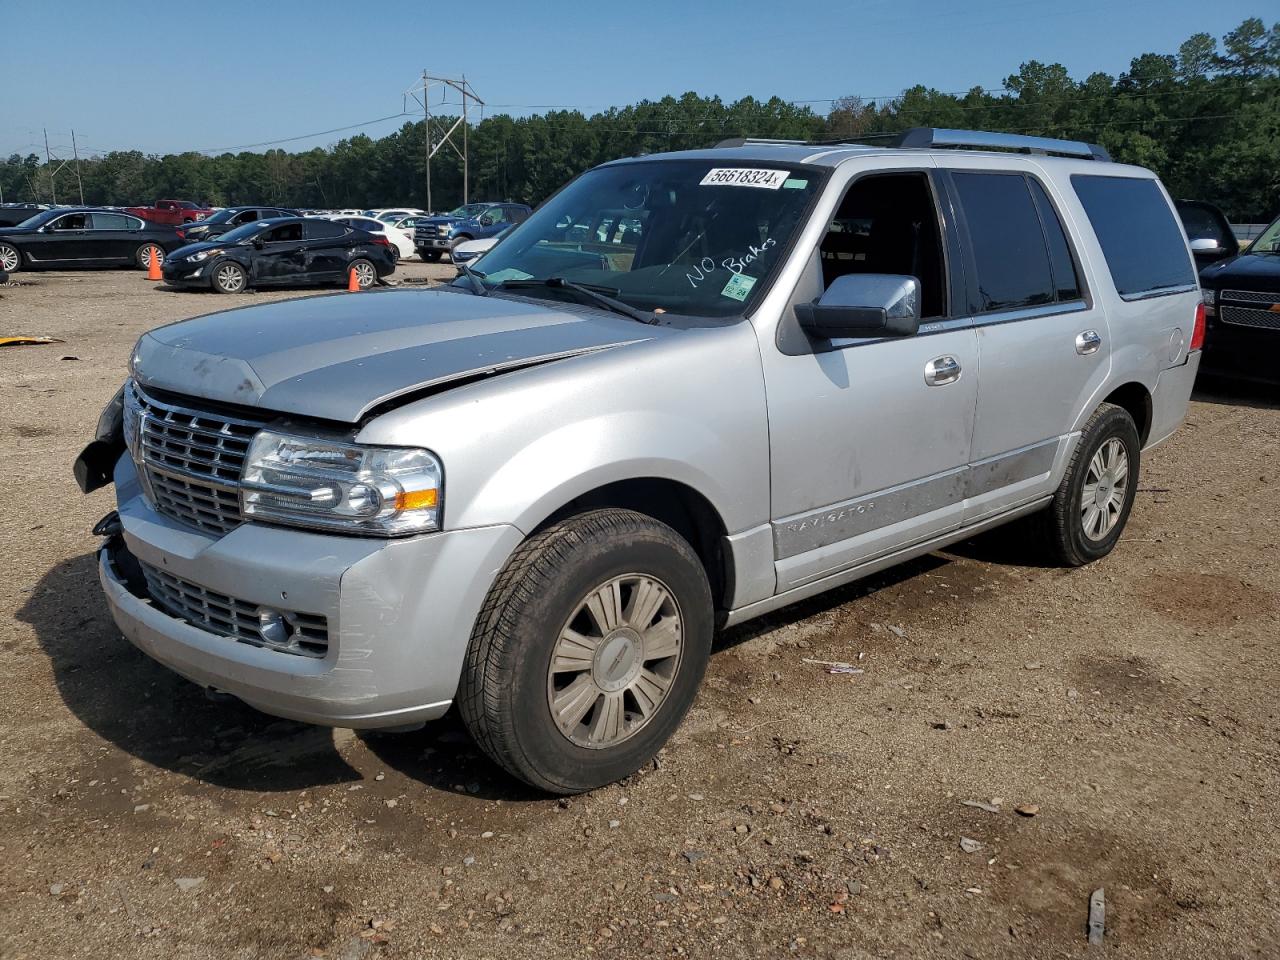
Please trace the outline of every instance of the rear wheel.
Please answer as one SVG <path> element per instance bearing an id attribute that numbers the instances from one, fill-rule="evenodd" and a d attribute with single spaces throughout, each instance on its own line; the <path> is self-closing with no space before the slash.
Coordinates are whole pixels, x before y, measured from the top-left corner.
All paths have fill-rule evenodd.
<path id="1" fill-rule="evenodd" d="M 211 274 L 211 284 L 213 289 L 220 293 L 231 294 L 243 292 L 247 287 L 247 275 L 245 271 L 238 263 L 227 261 L 215 266 Z"/>
<path id="2" fill-rule="evenodd" d="M 21 264 L 21 257 L 19 251 L 11 245 L 6 243 L 0 243 L 0 272 L 9 273 L 17 272 L 20 268 Z"/>
<path id="3" fill-rule="evenodd" d="M 357 259 L 349 264 L 348 271 L 354 271 L 360 290 L 368 289 L 377 283 L 377 274 L 376 269 L 370 261 L 362 259 Z"/>
<path id="4" fill-rule="evenodd" d="M 493 585 L 473 631 L 458 697 L 460 713 L 480 747 L 506 771 L 534 786 L 557 794 L 591 790 L 629 775 L 650 761 L 677 728 L 696 695 L 709 656 L 713 627 L 711 595 L 703 566 L 689 544 L 668 526 L 643 515 L 621 509 L 602 509 L 567 518 L 529 539 L 514 554 Z"/>
<path id="5" fill-rule="evenodd" d="M 150 243 L 140 245 L 135 252 L 135 263 L 140 269 L 149 270 L 152 264 L 153 257 L 161 265 L 164 261 L 164 250 L 156 244 Z"/>
<path id="6" fill-rule="evenodd" d="M 1066 566 L 1080 566 L 1108 555 L 1120 538 L 1135 500 L 1140 465 L 1141 443 L 1134 420 L 1127 411 L 1113 404 L 1102 404 L 1086 423 L 1067 471 L 1049 507 L 1036 518 L 1044 547 L 1053 558 Z"/>

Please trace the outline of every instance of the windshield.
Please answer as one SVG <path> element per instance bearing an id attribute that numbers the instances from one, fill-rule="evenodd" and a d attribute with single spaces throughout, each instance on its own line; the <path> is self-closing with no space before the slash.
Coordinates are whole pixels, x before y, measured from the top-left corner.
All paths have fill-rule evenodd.
<path id="1" fill-rule="evenodd" d="M 202 222 L 211 224 L 228 222 L 239 213 L 242 212 L 240 208 L 224 208 L 205 218 L 204 217 Z"/>
<path id="2" fill-rule="evenodd" d="M 55 209 L 42 211 L 37 213 L 25 220 L 20 222 L 17 226 L 33 228 L 42 225 L 61 213 L 61 211 Z"/>
<path id="3" fill-rule="evenodd" d="M 249 239 L 269 225 L 271 221 L 260 220 L 250 222 L 239 226 L 228 231 L 217 238 L 217 243 L 240 243 Z"/>
<path id="4" fill-rule="evenodd" d="M 636 308 L 702 316 L 725 317 L 742 313 L 749 295 L 778 268 L 790 237 L 801 226 L 809 203 L 821 187 L 824 174 L 791 165 L 774 165 L 767 169 L 719 166 L 708 160 L 662 160 L 621 164 L 592 170 L 561 191 L 484 256 L 482 279 L 488 289 L 500 289 L 503 282 L 560 279 L 590 286 Z M 521 295 L 555 295 L 553 286 L 541 290 L 520 283 Z"/>
<path id="5" fill-rule="evenodd" d="M 446 216 L 464 219 L 469 219 L 478 215 L 488 208 L 489 205 L 484 203 L 473 203 L 461 206 L 450 211 Z"/>
<path id="6" fill-rule="evenodd" d="M 1249 248 L 1248 252 L 1253 253 L 1280 253 L 1280 218 L 1277 218 L 1253 241 Z"/>

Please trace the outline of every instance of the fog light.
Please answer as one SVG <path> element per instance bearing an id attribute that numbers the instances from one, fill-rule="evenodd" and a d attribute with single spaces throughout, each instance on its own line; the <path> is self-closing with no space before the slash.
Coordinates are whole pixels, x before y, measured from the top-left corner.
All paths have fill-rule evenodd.
<path id="1" fill-rule="evenodd" d="M 259 623 L 259 633 L 265 643 L 278 646 L 283 646 L 289 643 L 293 630 L 282 613 L 266 608 L 260 608 L 258 615 Z"/>

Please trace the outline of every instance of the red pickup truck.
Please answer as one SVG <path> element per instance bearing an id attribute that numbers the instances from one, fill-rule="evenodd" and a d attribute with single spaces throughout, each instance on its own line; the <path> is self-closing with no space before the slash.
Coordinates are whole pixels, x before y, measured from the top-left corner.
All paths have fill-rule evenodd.
<path id="1" fill-rule="evenodd" d="M 209 216 L 213 210 L 191 201 L 171 200 L 157 200 L 152 207 L 125 207 L 125 212 L 156 223 L 175 225 L 191 222 Z"/>

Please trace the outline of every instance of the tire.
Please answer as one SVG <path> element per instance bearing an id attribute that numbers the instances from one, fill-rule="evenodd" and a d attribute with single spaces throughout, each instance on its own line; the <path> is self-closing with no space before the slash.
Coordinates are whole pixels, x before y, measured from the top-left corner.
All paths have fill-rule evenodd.
<path id="1" fill-rule="evenodd" d="M 420 250 L 419 255 L 422 261 L 428 263 L 437 263 L 441 261 L 442 257 L 442 252 L 437 250 Z"/>
<path id="2" fill-rule="evenodd" d="M 587 791 L 626 777 L 649 762 L 675 731 L 696 696 L 709 656 L 713 631 L 712 599 L 705 571 L 690 545 L 667 525 L 626 509 L 599 509 L 562 520 L 530 538 L 512 556 L 492 586 L 476 622 L 466 656 L 458 696 L 459 712 L 479 747 L 504 770 L 536 788 L 559 795 Z M 598 602 L 609 596 L 615 600 L 611 614 Z M 563 707 L 559 723 L 553 703 Z"/>
<path id="3" fill-rule="evenodd" d="M 344 285 L 348 280 L 351 270 L 355 270 L 358 282 L 361 290 L 369 289 L 377 283 L 378 277 L 375 265 L 367 259 L 360 258 L 350 262 L 344 275 Z"/>
<path id="4" fill-rule="evenodd" d="M 1141 444 L 1136 426 L 1130 414 L 1119 406 L 1103 403 L 1086 423 L 1065 475 L 1050 505 L 1034 519 L 1043 548 L 1051 559 L 1065 566 L 1078 567 L 1102 558 L 1111 552 L 1120 538 L 1134 503 L 1140 470 Z"/>
<path id="5" fill-rule="evenodd" d="M 137 248 L 134 258 L 136 264 L 140 269 L 145 270 L 149 269 L 152 256 L 154 252 L 159 255 L 160 263 L 163 264 L 165 254 L 163 249 L 158 244 L 152 243 L 144 243 Z"/>
<path id="6" fill-rule="evenodd" d="M 243 267 L 233 261 L 225 260 L 214 265 L 210 273 L 210 282 L 213 290 L 219 293 L 228 294 L 244 293 L 248 286 L 248 277 Z"/>
<path id="7" fill-rule="evenodd" d="M 0 243 L 0 272 L 12 274 L 21 269 L 22 263 L 22 259 L 20 251 L 11 245 L 6 243 Z"/>

